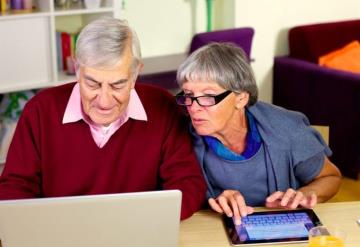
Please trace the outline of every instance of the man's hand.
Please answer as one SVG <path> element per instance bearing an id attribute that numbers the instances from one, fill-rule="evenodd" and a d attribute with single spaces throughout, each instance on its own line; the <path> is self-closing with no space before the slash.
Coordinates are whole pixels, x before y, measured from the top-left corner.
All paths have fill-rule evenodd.
<path id="1" fill-rule="evenodd" d="M 265 206 L 269 208 L 280 208 L 295 209 L 299 206 L 301 206 L 305 208 L 313 208 L 317 203 L 317 196 L 314 192 L 310 192 L 304 193 L 300 190 L 296 191 L 295 190 L 290 188 L 286 192 L 278 191 L 275 192 L 266 198 L 266 202 Z"/>
<path id="2" fill-rule="evenodd" d="M 216 199 L 212 198 L 209 199 L 208 202 L 212 209 L 217 212 L 220 213 L 224 213 L 229 217 L 234 217 L 235 222 L 236 226 L 241 224 L 241 217 L 244 217 L 254 212 L 254 209 L 251 207 L 246 205 L 245 201 L 243 197 L 239 191 L 233 190 L 224 190 Z"/>

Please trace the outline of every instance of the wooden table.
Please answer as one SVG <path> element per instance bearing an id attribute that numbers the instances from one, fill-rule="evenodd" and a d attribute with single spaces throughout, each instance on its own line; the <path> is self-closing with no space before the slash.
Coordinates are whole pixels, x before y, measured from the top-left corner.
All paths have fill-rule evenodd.
<path id="1" fill-rule="evenodd" d="M 198 212 L 192 216 L 192 217 L 180 223 L 180 247 L 224 247 L 231 246 L 227 238 L 223 224 L 220 215 L 210 211 L 202 211 Z M 343 202 L 318 204 L 314 209 L 314 210 L 324 225 L 336 225 L 345 231 L 347 235 L 345 245 L 347 247 L 360 247 L 360 228 L 355 221 L 360 218 L 360 201 L 355 201 L 353 202 Z M 273 246 L 290 247 L 306 247 L 308 243 L 301 243 L 297 244 L 279 244 Z M 263 208 L 257 208 L 256 211 L 261 211 L 266 210 Z"/>

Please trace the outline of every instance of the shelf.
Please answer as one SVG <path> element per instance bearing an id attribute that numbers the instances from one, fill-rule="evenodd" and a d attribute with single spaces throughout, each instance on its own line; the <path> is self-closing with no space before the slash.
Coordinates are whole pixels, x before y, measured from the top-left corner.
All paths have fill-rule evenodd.
<path id="1" fill-rule="evenodd" d="M 0 89 L 0 94 L 2 94 L 12 92 L 28 90 L 43 88 L 49 87 L 53 85 L 52 84 L 48 82 L 41 82 L 39 83 L 34 83 L 28 84 L 30 83 L 17 84 L 9 86 L 1 86 Z"/>
<path id="2" fill-rule="evenodd" d="M 84 14 L 88 14 L 107 13 L 112 13 L 114 10 L 114 8 L 110 7 L 101 7 L 103 8 L 93 9 L 88 9 L 84 8 L 72 9 L 60 10 L 56 10 L 54 13 L 55 16 L 62 16 L 73 15 Z"/>
<path id="3" fill-rule="evenodd" d="M 68 8 L 59 8 L 55 7 L 54 0 L 33 0 L 34 8 L 31 10 L 11 10 L 4 12 L 0 12 L 0 37 L 1 50 L 0 61 L 0 94 L 12 92 L 45 88 L 56 86 L 67 83 L 76 81 L 75 75 L 68 75 L 63 72 L 58 70 L 59 55 L 56 45 L 56 32 L 59 30 L 66 32 L 76 32 L 88 23 L 97 18 L 104 16 L 115 16 L 115 0 L 102 0 L 102 4 L 100 8 L 88 9 L 79 1 L 79 5 Z M 5 162 L 4 157 L 0 157 L 0 172 L 2 167 L 1 164 Z"/>
<path id="4" fill-rule="evenodd" d="M 62 71 L 58 71 L 58 78 L 57 82 L 55 82 L 56 85 L 72 82 L 76 81 L 77 80 L 75 75 L 69 75 Z"/>
<path id="5" fill-rule="evenodd" d="M 26 12 L 18 11 L 8 11 L 10 12 L 2 13 L 0 15 L 0 21 L 5 20 L 10 20 L 28 18 L 47 17 L 50 16 L 50 12 L 32 11 L 24 11 Z"/>
<path id="6" fill-rule="evenodd" d="M 48 82 L 32 83 L 31 84 L 27 83 L 14 85 L 6 87 L 2 86 L 1 88 L 0 86 L 0 94 L 8 93 L 13 92 L 20 91 L 37 89 L 51 87 L 60 85 L 76 81 L 76 77 L 73 75 L 67 75 L 62 73 L 61 76 L 59 73 L 59 79 L 56 81 L 52 82 Z"/>
<path id="7" fill-rule="evenodd" d="M 56 32 L 59 30 L 70 33 L 75 33 L 88 23 L 99 17 L 106 16 L 114 16 L 114 0 L 102 0 L 102 5 L 98 8 L 85 8 L 81 2 L 76 6 L 71 6 L 67 8 L 54 7 L 54 0 L 34 0 L 34 9 L 30 10 L 11 10 L 4 12 L 0 12 L 0 23 L 1 37 L 0 41 L 2 49 L 2 53 L 0 57 L 0 64 L 4 73 L 0 73 L 0 94 L 10 92 L 48 87 L 75 81 L 75 76 L 69 76 L 58 70 L 58 52 L 56 44 Z M 18 33 L 16 30 L 22 30 Z M 21 73 L 18 72 L 21 67 Z"/>

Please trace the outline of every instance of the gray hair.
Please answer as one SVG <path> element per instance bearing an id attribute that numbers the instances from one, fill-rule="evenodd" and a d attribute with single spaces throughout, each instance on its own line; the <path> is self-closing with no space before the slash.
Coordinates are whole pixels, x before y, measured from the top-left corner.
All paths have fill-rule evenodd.
<path id="1" fill-rule="evenodd" d="M 138 38 L 134 30 L 131 29 L 126 20 L 121 20 L 109 17 L 101 18 L 94 21 L 85 26 L 80 33 L 76 43 L 76 56 L 77 68 L 84 66 L 98 68 L 111 67 L 120 61 L 125 49 L 131 40 L 133 58 L 132 67 L 133 73 L 141 60 L 141 52 Z"/>
<path id="2" fill-rule="evenodd" d="M 230 43 L 211 43 L 200 48 L 191 54 L 180 66 L 177 73 L 177 81 L 180 87 L 187 81 L 204 81 L 208 80 L 213 81 L 225 89 L 230 90 L 236 93 L 245 92 L 249 93 L 249 100 L 248 105 L 252 105 L 256 103 L 258 98 L 258 90 L 253 72 L 249 63 L 246 55 L 242 49 L 234 44 Z"/>

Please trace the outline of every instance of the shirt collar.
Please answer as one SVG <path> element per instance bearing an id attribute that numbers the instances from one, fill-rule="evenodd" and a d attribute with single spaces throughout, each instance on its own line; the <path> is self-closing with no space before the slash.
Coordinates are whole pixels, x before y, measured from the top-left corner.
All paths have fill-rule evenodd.
<path id="1" fill-rule="evenodd" d="M 82 105 L 81 100 L 79 83 L 76 83 L 73 89 L 68 102 L 63 118 L 62 123 L 64 124 L 69 123 L 76 122 L 80 120 L 86 120 L 87 118 L 82 110 Z M 139 97 L 135 89 L 131 89 L 130 93 L 130 97 L 128 106 L 124 114 L 125 116 L 120 117 L 125 119 L 130 118 L 137 120 L 143 121 L 147 121 L 147 115 Z"/>

